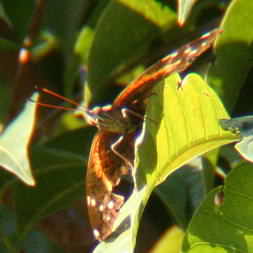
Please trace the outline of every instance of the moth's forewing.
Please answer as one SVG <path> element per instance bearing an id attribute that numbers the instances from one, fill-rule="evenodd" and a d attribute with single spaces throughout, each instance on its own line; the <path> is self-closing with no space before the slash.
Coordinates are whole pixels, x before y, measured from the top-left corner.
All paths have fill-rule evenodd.
<path id="1" fill-rule="evenodd" d="M 175 72 L 179 73 L 185 71 L 192 63 L 199 56 L 209 49 L 217 36 L 217 35 L 221 33 L 221 29 L 216 29 L 204 34 L 200 37 L 182 46 L 177 50 L 167 55 L 151 66 L 133 81 L 120 93 L 114 101 L 113 105 L 115 108 L 125 106 L 131 107 L 132 103 L 137 100 L 141 101 L 148 96 L 147 95 L 156 83 L 163 78 Z"/>

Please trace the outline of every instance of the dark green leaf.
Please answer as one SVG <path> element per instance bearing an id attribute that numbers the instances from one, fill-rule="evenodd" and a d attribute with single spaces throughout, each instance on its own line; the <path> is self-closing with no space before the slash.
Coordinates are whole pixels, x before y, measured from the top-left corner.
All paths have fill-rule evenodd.
<path id="1" fill-rule="evenodd" d="M 239 135 L 243 138 L 234 146 L 237 150 L 242 156 L 244 158 L 249 161 L 253 162 L 253 116 L 244 116 L 242 117 L 235 118 L 228 120 L 223 120 L 222 119 L 221 124 L 224 129 L 232 131 L 234 133 L 241 134 Z"/>
<path id="2" fill-rule="evenodd" d="M 24 2 L 22 2 L 18 0 L 8 1 L 9 0 L 4 0 L 2 1 L 4 8 L 5 12 L 9 19 L 15 32 L 19 39 L 19 41 L 23 40 L 25 36 L 27 34 L 29 23 L 31 22 L 32 12 L 33 14 L 35 0 L 27 0 Z"/>
<path id="3" fill-rule="evenodd" d="M 84 188 L 85 168 L 87 161 L 87 156 L 89 152 L 89 142 L 91 135 L 90 129 L 80 129 L 62 135 L 43 145 L 35 146 L 32 151 L 32 164 L 36 171 L 37 184 L 36 188 L 31 189 L 21 184 L 16 185 L 16 208 L 18 212 L 18 225 L 20 237 L 23 239 L 34 227 L 41 219 L 57 211 L 70 206 L 73 202 L 84 198 Z"/>
<path id="4" fill-rule="evenodd" d="M 191 224 L 188 229 L 188 232 L 184 241 L 183 252 L 204 252 L 208 253 L 221 252 L 250 252 L 253 247 L 252 240 L 252 213 L 253 207 L 251 199 L 252 199 L 252 184 L 253 168 L 251 164 L 244 164 L 232 170 L 226 180 L 224 187 L 219 187 L 210 193 L 193 218 Z"/>
<path id="5" fill-rule="evenodd" d="M 57 211 L 67 207 L 76 200 L 83 198 L 84 192 L 83 193 L 84 185 L 84 161 L 80 161 L 77 157 L 66 152 L 65 154 L 48 149 L 38 148 L 33 154 L 34 164 L 38 164 L 36 168 L 37 187 L 32 189 L 20 184 L 16 185 L 16 193 L 15 197 L 16 201 L 16 207 L 18 214 L 18 220 L 19 238 L 24 239 L 28 232 L 30 232 L 41 219 Z"/>
<path id="6" fill-rule="evenodd" d="M 108 90 L 108 82 L 122 69 L 132 63 L 147 50 L 152 40 L 160 34 L 167 26 L 173 22 L 175 25 L 176 19 L 175 13 L 158 1 L 152 0 L 148 1 L 144 0 L 114 0 L 109 3 L 100 19 L 96 28 L 95 35 L 89 57 L 89 77 L 88 75 L 89 88 L 92 92 L 93 97 L 92 102 L 99 102 L 99 96 Z M 90 102 L 90 98 L 86 97 L 86 103 Z"/>
<path id="7" fill-rule="evenodd" d="M 227 10 L 227 11 L 220 28 L 224 30 L 222 35 L 219 38 L 215 46 L 216 48 L 216 62 L 211 66 L 208 77 L 208 81 L 215 89 L 221 98 L 226 107 L 231 111 L 237 100 L 241 88 L 245 81 L 249 71 L 252 66 L 252 52 L 253 32 L 252 27 L 253 21 L 253 17 L 251 14 L 253 11 L 253 2 L 245 0 L 233 0 Z"/>

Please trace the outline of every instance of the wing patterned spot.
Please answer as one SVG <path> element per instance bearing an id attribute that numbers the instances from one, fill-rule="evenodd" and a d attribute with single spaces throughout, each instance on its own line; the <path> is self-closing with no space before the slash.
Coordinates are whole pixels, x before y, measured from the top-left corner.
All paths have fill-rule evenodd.
<path id="1" fill-rule="evenodd" d="M 107 205 L 107 206 L 109 209 L 113 209 L 114 207 L 114 202 L 111 200 Z"/>
<path id="2" fill-rule="evenodd" d="M 90 202 L 90 206 L 95 207 L 96 205 L 96 199 L 92 198 L 91 198 Z"/>
<path id="3" fill-rule="evenodd" d="M 105 208 L 103 204 L 100 204 L 99 207 L 99 211 L 102 212 L 103 212 Z"/>
<path id="4" fill-rule="evenodd" d="M 105 221 L 108 222 L 112 219 L 111 218 L 109 215 L 105 215 L 104 218 Z"/>

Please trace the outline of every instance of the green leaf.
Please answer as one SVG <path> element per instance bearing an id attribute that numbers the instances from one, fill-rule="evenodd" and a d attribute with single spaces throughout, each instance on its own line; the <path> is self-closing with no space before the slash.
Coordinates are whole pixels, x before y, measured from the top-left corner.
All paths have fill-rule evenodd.
<path id="1" fill-rule="evenodd" d="M 1 20 L 5 21 L 10 27 L 11 25 L 11 23 L 7 15 L 6 14 L 6 13 L 3 7 L 2 3 L 0 3 L 0 16 Z"/>
<path id="2" fill-rule="evenodd" d="M 71 59 L 68 57 L 73 57 L 72 52 L 78 29 L 82 16 L 82 12 L 85 8 L 87 4 L 86 2 L 81 0 L 71 1 L 65 0 L 61 1 L 57 0 L 55 1 L 49 1 L 47 5 L 46 14 L 46 24 L 50 30 L 54 31 L 61 43 L 66 61 Z"/>
<path id="3" fill-rule="evenodd" d="M 252 27 L 253 21 L 252 11 L 253 13 L 253 2 L 246 0 L 233 0 L 228 8 L 224 17 L 220 28 L 224 30 L 222 35 L 218 39 L 216 45 L 216 61 L 211 67 L 208 76 L 208 81 L 220 96 L 226 108 L 231 111 L 236 102 L 241 89 L 247 77 L 248 73 L 252 66 L 252 59 L 251 61 L 252 53 L 253 31 Z"/>
<path id="4" fill-rule="evenodd" d="M 13 29 L 13 33 L 16 34 L 17 38 L 21 41 L 27 33 L 28 27 L 31 20 L 32 15 L 35 1 L 33 0 L 27 0 L 24 5 L 24 3 L 19 1 L 20 0 L 7 1 L 9 0 L 4 0 L 2 1 L 5 12 L 9 19 Z"/>
<path id="5" fill-rule="evenodd" d="M 236 150 L 240 153 L 243 158 L 253 163 L 253 116 L 242 116 L 244 117 L 239 117 L 228 120 L 223 120 L 220 122 L 222 127 L 227 130 L 240 134 L 241 138 L 241 139 L 235 146 Z"/>
<path id="6" fill-rule="evenodd" d="M 64 82 L 65 94 L 72 94 L 74 81 L 76 79 L 78 64 L 80 64 L 79 60 L 73 53 L 75 43 L 79 29 L 80 24 L 83 17 L 83 13 L 89 9 L 89 1 L 77 0 L 73 1 L 63 0 L 57 0 L 53 1 L 49 1 L 46 6 L 47 6 L 45 13 L 46 13 L 46 19 L 47 29 L 54 31 L 60 43 L 64 57 L 65 68 L 64 75 Z"/>
<path id="7" fill-rule="evenodd" d="M 0 207 L 0 251 L 4 253 L 7 252 L 16 252 L 15 249 L 15 245 L 13 239 L 14 236 L 16 232 L 16 216 L 14 212 L 12 210 L 1 204 Z"/>
<path id="8" fill-rule="evenodd" d="M 133 193 L 121 210 L 119 218 L 116 222 L 115 227 L 120 234 L 114 241 L 101 243 L 95 250 L 96 253 L 109 251 L 112 252 L 133 252 L 137 233 L 141 215 L 150 195 L 154 188 L 168 177 L 168 175 L 195 157 L 220 146 L 234 141 L 238 139 L 231 133 L 223 130 L 219 125 L 219 119 L 228 117 L 226 112 L 218 97 L 197 74 L 190 74 L 182 81 L 178 75 L 173 75 L 165 79 L 160 85 L 156 86 L 148 104 L 146 119 L 144 125 L 143 130 L 137 140 L 136 167 L 137 168 L 134 172 L 135 185 Z M 182 84 L 181 89 L 178 84 Z"/>
<path id="9" fill-rule="evenodd" d="M 236 133 L 238 132 L 243 137 L 253 136 L 253 116 L 241 116 L 243 117 L 238 117 L 227 120 L 226 119 L 222 119 L 220 122 L 221 126 L 226 130 L 229 130 Z"/>
<path id="10" fill-rule="evenodd" d="M 33 252 L 40 253 L 46 253 L 44 252 L 51 253 L 63 253 L 63 251 L 62 247 L 55 243 L 55 241 L 48 239 L 48 236 L 41 232 L 37 231 L 33 231 L 27 236 L 26 240 L 23 241 L 18 252 L 20 252 L 21 249 L 28 253 L 35 253 Z"/>
<path id="11" fill-rule="evenodd" d="M 178 225 L 185 229 L 189 222 L 189 218 L 195 209 L 200 203 L 203 199 L 207 191 L 203 168 L 203 158 L 200 159 L 195 159 L 190 162 L 186 165 L 172 173 L 165 181 L 155 189 L 155 191 L 165 206 L 167 207 L 168 213 L 174 217 Z"/>
<path id="12" fill-rule="evenodd" d="M 196 2 L 198 0 L 180 0 L 176 1 L 178 2 L 178 23 L 181 25 L 183 25 L 185 22 L 187 18 L 190 14 L 191 10 L 193 6 Z"/>
<path id="13" fill-rule="evenodd" d="M 17 219 L 17 215 L 14 210 L 5 206 L 1 204 L 0 207 L 0 253 L 18 253 L 22 248 L 27 252 L 34 252 L 39 253 L 45 252 L 49 253 L 52 252 L 54 253 L 59 252 L 63 252 L 58 250 L 58 252 L 54 243 L 48 239 L 45 235 L 40 232 L 32 231 L 22 243 L 18 243 L 17 239 L 19 235 L 17 231 L 17 225 L 16 223 Z"/>
<path id="14" fill-rule="evenodd" d="M 253 162 L 253 136 L 249 136 L 247 137 L 243 137 L 242 141 L 238 142 L 235 146 L 236 150 L 240 153 L 242 157 L 248 161 Z"/>
<path id="15" fill-rule="evenodd" d="M 9 40 L 2 38 L 0 38 L 0 50 L 2 51 L 6 50 L 6 51 L 10 50 L 11 51 L 18 50 L 19 48 L 19 46 L 15 43 Z"/>
<path id="16" fill-rule="evenodd" d="M 33 147 L 32 152 L 32 164 L 36 171 L 37 184 L 35 188 L 31 189 L 21 184 L 15 184 L 15 195 L 18 227 L 20 240 L 24 239 L 27 235 L 41 220 L 43 218 L 58 211 L 73 205 L 73 202 L 84 198 L 84 184 L 85 166 L 87 162 L 90 145 L 88 139 L 91 140 L 91 132 L 89 128 L 66 132 L 67 133 L 57 137 L 45 144 Z M 82 138 L 84 142 L 79 142 Z"/>
<path id="17" fill-rule="evenodd" d="M 147 161 L 141 160 L 139 166 L 145 168 L 144 172 L 142 171 L 144 182 L 153 183 L 156 185 L 164 180 L 170 173 L 195 157 L 220 146 L 235 141 L 238 137 L 229 132 L 223 130 L 219 125 L 219 119 L 225 118 L 229 118 L 223 106 L 218 97 L 211 88 L 208 87 L 201 77 L 195 74 L 190 74 L 181 80 L 178 75 L 173 75 L 166 80 L 166 84 L 163 91 L 163 86 L 159 86 L 154 90 L 155 94 L 159 92 L 161 97 L 155 95 L 151 97 L 152 101 L 148 107 L 148 112 L 147 116 L 155 122 L 147 121 L 147 130 L 142 148 L 140 149 L 141 155 L 150 150 L 150 146 L 145 143 L 155 143 L 153 157 L 149 156 L 154 161 L 158 161 L 158 165 L 152 169 L 148 165 Z M 179 86 L 181 83 L 181 89 Z"/>
<path id="18" fill-rule="evenodd" d="M 85 100 L 88 104 L 91 100 L 93 103 L 100 102 L 101 96 L 108 91 L 108 84 L 111 79 L 117 75 L 120 71 L 134 62 L 146 52 L 155 37 L 156 37 L 172 23 L 175 25 L 176 21 L 176 16 L 174 12 L 158 1 L 152 0 L 148 1 L 144 0 L 113 0 L 108 4 L 100 18 L 96 28 L 94 39 L 90 52 L 88 66 L 89 72 L 88 81 L 89 85 L 86 94 L 92 94 L 93 98 L 87 96 Z"/>
<path id="19" fill-rule="evenodd" d="M 49 167 L 37 168 L 36 178 L 37 176 L 37 188 L 31 189 L 20 184 L 17 185 L 15 193 L 16 207 L 18 218 L 18 223 L 19 239 L 22 240 L 27 236 L 27 233 L 34 229 L 34 227 L 43 218 L 47 217 L 47 216 L 70 206 L 74 201 L 82 199 L 84 195 L 83 188 L 84 183 L 83 166 L 84 162 L 78 161 L 77 162 L 76 157 L 67 156 L 69 157 L 62 159 L 62 155 L 57 155 L 53 152 L 47 151 L 41 152 L 41 158 L 47 160 L 51 158 L 54 162 L 54 165 L 47 165 Z"/>
<path id="20" fill-rule="evenodd" d="M 204 252 L 208 253 L 221 252 L 252 252 L 253 247 L 252 234 L 252 212 L 253 208 L 252 199 L 252 184 L 253 168 L 251 164 L 244 164 L 232 170 L 226 179 L 224 187 L 220 187 L 209 193 L 205 201 L 201 206 L 193 218 L 184 241 L 183 248 L 183 252 Z"/>
<path id="21" fill-rule="evenodd" d="M 15 175 L 25 183 L 34 187 L 35 181 L 32 175 L 28 155 L 28 146 L 33 130 L 35 118 L 36 102 L 38 98 L 38 94 L 35 93 L 31 98 L 34 102 L 28 101 L 25 105 L 24 109 L 18 116 L 15 120 L 13 120 L 0 137 L 0 165 L 5 169 Z"/>
<path id="22" fill-rule="evenodd" d="M 85 26 L 80 32 L 76 42 L 75 45 L 75 53 L 79 56 L 81 64 L 87 64 L 89 52 L 94 38 L 94 31 L 91 27 Z"/>
<path id="23" fill-rule="evenodd" d="M 184 232 L 180 229 L 178 227 L 174 226 L 166 231 L 166 232 L 162 237 L 156 244 L 150 253 L 173 253 L 180 252 L 181 247 L 184 234 Z"/>

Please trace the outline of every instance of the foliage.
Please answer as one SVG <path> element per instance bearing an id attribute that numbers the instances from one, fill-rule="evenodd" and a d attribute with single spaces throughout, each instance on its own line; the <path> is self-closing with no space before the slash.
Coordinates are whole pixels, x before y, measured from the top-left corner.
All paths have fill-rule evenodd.
<path id="1" fill-rule="evenodd" d="M 136 139 L 135 156 L 135 168 L 133 172 L 134 187 L 133 192 L 121 210 L 115 229 L 127 225 L 123 232 L 97 246 L 94 252 L 147 252 L 153 247 L 152 252 L 179 252 L 182 244 L 182 252 L 252 252 L 251 207 L 251 163 L 238 156 L 233 147 L 223 145 L 240 140 L 240 136 L 221 127 L 219 119 L 228 119 L 235 114 L 240 115 L 252 112 L 251 86 L 252 18 L 253 2 L 244 0 L 218 1 L 204 0 L 194 4 L 192 0 L 178 1 L 179 25 L 177 19 L 177 9 L 171 2 L 153 0 L 41 1 L 30 0 L 25 2 L 3 0 L 0 5 L 0 16 L 2 21 L 0 45 L 1 58 L 0 79 L 1 84 L 0 119 L 3 130 L 0 140 L 0 164 L 3 168 L 0 172 L 0 252 L 90 252 L 95 244 L 88 221 L 84 195 L 85 175 L 91 142 L 95 130 L 72 112 L 61 112 L 40 107 L 39 112 L 35 115 L 36 98 L 29 99 L 34 92 L 35 85 L 48 88 L 75 100 L 88 107 L 111 103 L 121 88 L 158 59 L 174 49 L 207 31 L 218 20 L 223 33 L 218 37 L 213 50 L 215 57 L 213 61 L 206 54 L 197 61 L 188 72 L 195 72 L 181 78 L 177 73 L 158 82 L 148 101 L 142 132 Z M 62 105 L 56 97 L 40 96 L 41 103 Z M 244 141 L 244 149 L 248 149 L 248 142 Z M 168 230 L 162 239 L 162 233 Z M 153 246 L 159 241 L 158 247 Z"/>

